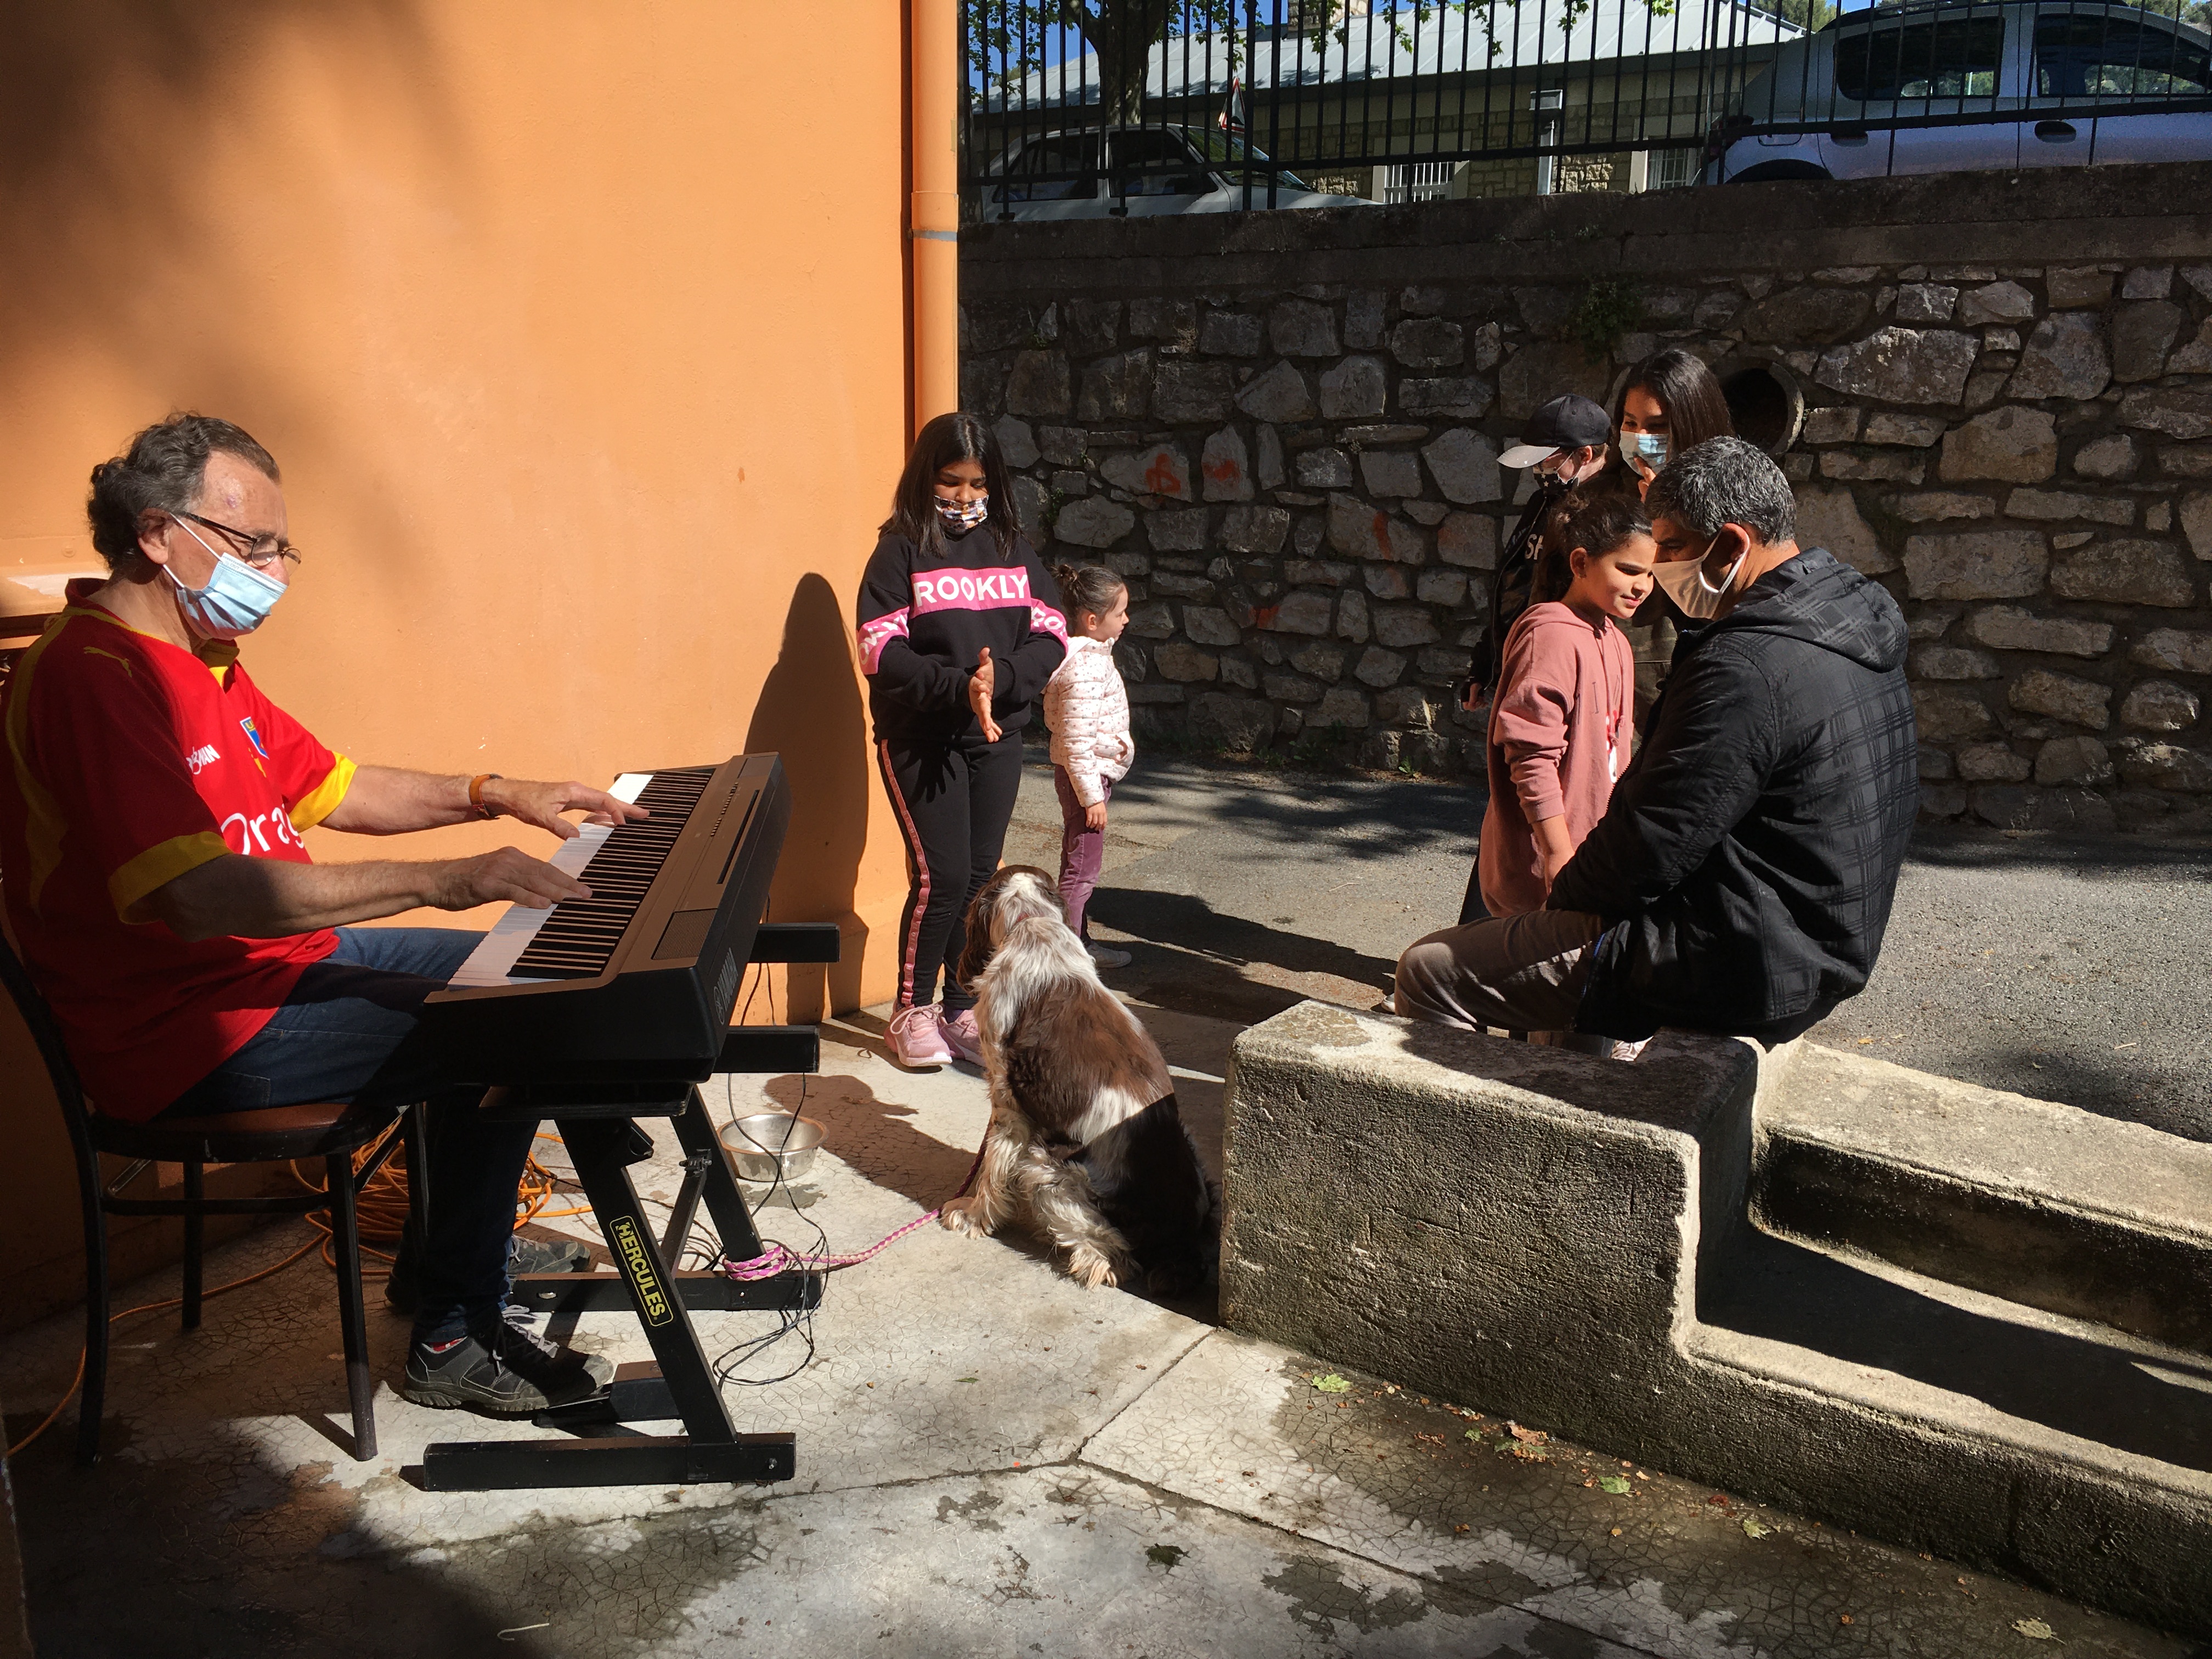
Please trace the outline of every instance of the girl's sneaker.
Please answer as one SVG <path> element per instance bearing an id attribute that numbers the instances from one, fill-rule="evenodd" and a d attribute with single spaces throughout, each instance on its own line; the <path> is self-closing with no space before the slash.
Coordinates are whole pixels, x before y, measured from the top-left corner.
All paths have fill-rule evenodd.
<path id="1" fill-rule="evenodd" d="M 970 1007 L 949 1017 L 940 1013 L 939 1025 L 943 1042 L 949 1045 L 953 1055 L 972 1065 L 981 1066 L 983 1062 L 980 1031 L 974 1012 Z"/>
<path id="2" fill-rule="evenodd" d="M 888 1024 L 886 1035 L 891 1058 L 899 1065 L 908 1069 L 944 1065 L 955 1057 L 941 1033 L 938 1008 L 933 1005 L 913 1006 L 897 1012 Z"/>
<path id="3" fill-rule="evenodd" d="M 1115 969 L 1127 966 L 1133 959 L 1129 952 L 1094 942 L 1086 940 L 1085 945 L 1091 959 L 1099 968 Z"/>

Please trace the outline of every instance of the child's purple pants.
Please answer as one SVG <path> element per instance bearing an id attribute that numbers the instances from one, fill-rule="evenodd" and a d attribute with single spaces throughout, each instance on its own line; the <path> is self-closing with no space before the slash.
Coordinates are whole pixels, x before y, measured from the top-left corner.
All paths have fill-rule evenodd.
<path id="1" fill-rule="evenodd" d="M 1102 867 L 1103 832 L 1090 830 L 1085 824 L 1085 811 L 1064 768 L 1054 767 L 1054 781 L 1063 820 L 1062 853 L 1058 882 L 1071 929 L 1087 941 L 1085 912 Z M 1110 799 L 1112 780 L 1102 778 L 1099 781 L 1107 799 Z"/>

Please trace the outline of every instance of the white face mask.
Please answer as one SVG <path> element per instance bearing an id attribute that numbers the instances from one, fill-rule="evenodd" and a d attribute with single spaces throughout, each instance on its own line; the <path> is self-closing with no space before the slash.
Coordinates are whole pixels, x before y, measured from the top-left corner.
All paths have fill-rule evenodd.
<path id="1" fill-rule="evenodd" d="M 1686 617 L 1699 620 L 1709 619 L 1717 615 L 1722 602 L 1729 594 L 1749 551 L 1748 543 L 1717 586 L 1709 581 L 1705 574 L 1705 565 L 1718 542 L 1717 535 L 1698 559 L 1656 562 L 1651 570 L 1656 583 Z"/>
<path id="2" fill-rule="evenodd" d="M 1584 474 L 1584 469 L 1577 467 L 1571 460 L 1563 460 L 1559 466 L 1548 470 L 1540 465 L 1539 471 L 1540 477 L 1545 483 L 1563 487 L 1570 487 L 1580 482 Z M 1601 463 L 1593 460 L 1589 470 L 1594 471 Z M 1563 454 L 1571 454 L 1575 452 L 1563 452 Z"/>

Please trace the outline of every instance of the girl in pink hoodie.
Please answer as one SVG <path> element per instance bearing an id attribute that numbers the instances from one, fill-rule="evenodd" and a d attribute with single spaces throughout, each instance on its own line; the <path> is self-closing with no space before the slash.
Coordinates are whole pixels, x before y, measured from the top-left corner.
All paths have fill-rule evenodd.
<path id="1" fill-rule="evenodd" d="M 1635 666 L 1632 649 L 1620 629 L 1652 591 L 1655 551 L 1648 523 L 1634 495 L 1604 488 L 1573 491 L 1561 502 L 1547 527 L 1532 605 L 1509 630 L 1486 738 L 1489 800 L 1479 846 L 1483 902 L 1495 916 L 1541 909 L 1553 878 L 1605 811 L 1613 787 L 1629 760 Z"/>

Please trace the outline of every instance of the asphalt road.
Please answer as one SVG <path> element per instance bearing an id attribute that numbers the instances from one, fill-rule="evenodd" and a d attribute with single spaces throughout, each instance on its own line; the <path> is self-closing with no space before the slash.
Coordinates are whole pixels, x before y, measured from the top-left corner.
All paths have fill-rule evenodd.
<path id="1" fill-rule="evenodd" d="M 1814 1041 L 1875 1054 L 1913 1068 L 2069 1104 L 2212 1141 L 2212 843 L 2120 837 L 2097 840 L 1945 830 L 1921 836 L 1901 877 L 1890 932 L 1874 980 L 1813 1033 Z M 1480 799 L 1463 787 L 1408 780 L 1280 774 L 1140 757 L 1138 771 L 1116 789 L 1109 818 L 1107 868 L 1092 912 L 1100 935 L 1127 941 L 1137 960 L 1113 982 L 1146 1000 L 1213 1015 L 1255 1020 L 1310 994 L 1369 1006 L 1386 996 L 1397 951 L 1423 933 L 1455 921 L 1480 826 Z M 1059 817 L 1047 766 L 1027 774 L 1006 857 L 1056 866 Z"/>

